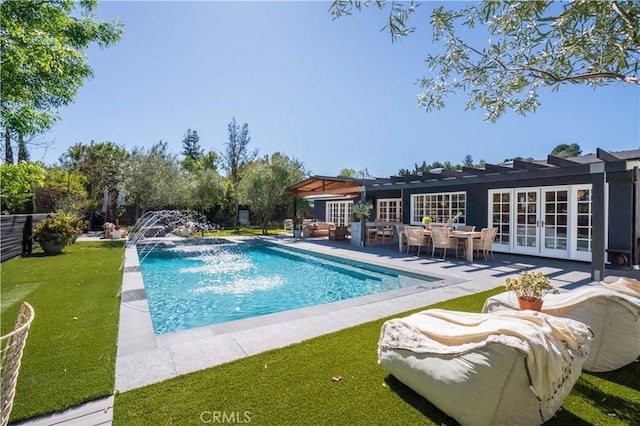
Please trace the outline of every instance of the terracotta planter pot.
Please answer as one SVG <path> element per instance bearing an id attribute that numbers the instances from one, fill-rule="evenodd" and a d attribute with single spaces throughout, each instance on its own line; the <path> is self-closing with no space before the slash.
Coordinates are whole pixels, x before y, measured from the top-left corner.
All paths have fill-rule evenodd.
<path id="1" fill-rule="evenodd" d="M 519 298 L 518 299 L 519 309 L 522 310 L 529 310 L 536 311 L 540 312 L 543 304 L 543 300 L 530 301 L 525 299 Z"/>
<path id="2" fill-rule="evenodd" d="M 56 240 L 49 240 L 47 241 L 42 241 L 41 240 L 40 245 L 45 253 L 52 254 L 56 254 L 61 253 L 65 245 L 65 244 L 61 242 L 57 242 Z"/>

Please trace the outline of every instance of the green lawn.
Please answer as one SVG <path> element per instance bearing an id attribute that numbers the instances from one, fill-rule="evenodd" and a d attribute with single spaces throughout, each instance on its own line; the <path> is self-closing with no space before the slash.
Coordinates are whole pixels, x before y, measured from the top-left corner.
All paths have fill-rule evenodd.
<path id="1" fill-rule="evenodd" d="M 254 424 L 282 425 L 289 424 L 391 425 L 396 424 L 457 424 L 439 410 L 377 366 L 377 343 L 383 319 L 275 350 L 117 395 L 114 418 L 114 425 L 178 424 L 183 425 L 209 423 L 231 418 Z M 621 425 L 640 424 L 640 363 L 635 363 L 611 373 L 590 374 L 584 373 L 557 416 L 548 425 L 583 424 Z M 505 290 L 501 287 L 486 292 L 440 303 L 431 307 L 479 312 L 486 297 Z M 339 382 L 331 379 L 336 375 L 343 376 Z"/>
<path id="2" fill-rule="evenodd" d="M 13 421 L 57 410 L 113 393 L 115 374 L 115 360 L 120 300 L 117 294 L 122 282 L 122 273 L 119 269 L 123 258 L 123 242 L 78 242 L 66 248 L 64 253 L 54 256 L 46 255 L 39 249 L 29 256 L 10 260 L 1 265 L 1 334 L 11 331 L 21 302 L 27 301 L 34 307 L 35 317 L 27 340 L 11 417 Z"/>
<path id="3" fill-rule="evenodd" d="M 279 349 L 270 351 L 237 361 L 117 395 L 114 424 L 196 424 L 221 422 L 224 418 L 256 424 L 456 424 L 451 419 L 377 366 L 376 349 L 382 319 Z M 76 243 L 59 256 L 45 256 L 39 253 L 3 263 L 1 270 L 1 294 L 2 334 L 11 330 L 19 304 L 25 299 L 35 307 L 36 317 L 30 333 L 20 374 L 12 421 L 60 409 L 113 392 L 119 301 L 117 294 L 121 281 L 122 242 L 107 242 Z M 584 373 L 555 419 L 547 423 L 554 425 L 577 424 L 627 425 L 640 423 L 640 363 L 636 362 L 614 372 L 593 374 Z M 451 300 L 432 306 L 447 309 L 478 312 L 487 296 L 504 290 L 498 288 L 482 293 Z M 343 376 L 341 381 L 332 381 L 334 375 Z"/>

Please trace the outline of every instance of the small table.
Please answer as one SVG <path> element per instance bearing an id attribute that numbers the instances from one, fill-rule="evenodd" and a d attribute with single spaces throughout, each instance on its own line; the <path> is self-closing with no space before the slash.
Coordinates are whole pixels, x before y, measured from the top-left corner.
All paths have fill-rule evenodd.
<path id="1" fill-rule="evenodd" d="M 347 227 L 345 226 L 337 226 L 334 228 L 329 230 L 329 232 L 328 236 L 330 240 L 344 240 L 346 239 L 347 231 Z"/>

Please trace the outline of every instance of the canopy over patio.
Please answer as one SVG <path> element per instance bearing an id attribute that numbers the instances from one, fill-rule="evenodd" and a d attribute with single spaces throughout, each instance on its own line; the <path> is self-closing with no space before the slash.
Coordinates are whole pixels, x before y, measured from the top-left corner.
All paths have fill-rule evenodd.
<path id="1" fill-rule="evenodd" d="M 331 195 L 336 196 L 359 196 L 363 183 L 362 179 L 349 178 L 343 177 L 311 176 L 305 180 L 288 187 L 285 189 L 285 193 L 294 195 L 300 197 L 310 197 Z"/>

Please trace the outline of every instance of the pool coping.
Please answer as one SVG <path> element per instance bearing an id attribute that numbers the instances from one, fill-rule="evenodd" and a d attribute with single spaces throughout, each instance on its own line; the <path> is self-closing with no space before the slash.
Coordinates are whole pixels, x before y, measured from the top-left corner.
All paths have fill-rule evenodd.
<path id="1" fill-rule="evenodd" d="M 115 386 L 119 393 L 259 353 L 267 350 L 286 346 L 314 337 L 433 303 L 432 298 L 425 297 L 425 293 L 430 293 L 437 289 L 460 283 L 460 279 L 430 275 L 437 280 L 428 288 L 420 285 L 416 285 L 346 300 L 292 310 L 160 335 L 154 335 L 136 246 L 125 247 L 125 257 L 121 300 Z M 340 256 L 351 261 L 370 263 L 363 259 L 362 253 L 346 251 Z M 328 253 L 317 246 L 295 244 L 297 248 L 335 257 L 336 253 Z M 285 245 L 296 242 L 288 239 L 267 239 L 274 243 Z M 424 272 L 403 268 L 414 274 L 425 276 Z M 229 240 L 243 240 L 232 236 Z M 388 266 L 378 262 L 378 266 Z M 390 268 L 399 269 L 397 265 Z"/>

